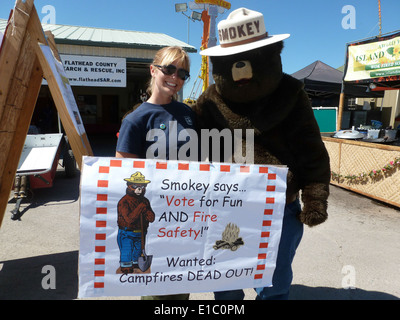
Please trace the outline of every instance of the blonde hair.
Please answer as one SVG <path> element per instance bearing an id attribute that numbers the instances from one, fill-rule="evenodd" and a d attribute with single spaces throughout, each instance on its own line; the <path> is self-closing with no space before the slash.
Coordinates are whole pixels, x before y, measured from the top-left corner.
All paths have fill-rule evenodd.
<path id="1" fill-rule="evenodd" d="M 182 67 L 182 68 L 189 71 L 190 69 L 190 60 L 188 54 L 181 47 L 177 46 L 171 46 L 169 47 L 165 47 L 159 50 L 155 55 L 152 65 L 161 65 L 165 66 L 170 64 L 177 60 Z M 152 95 L 152 89 L 154 85 L 154 79 L 155 78 L 151 77 L 148 87 L 146 91 L 149 97 Z"/>

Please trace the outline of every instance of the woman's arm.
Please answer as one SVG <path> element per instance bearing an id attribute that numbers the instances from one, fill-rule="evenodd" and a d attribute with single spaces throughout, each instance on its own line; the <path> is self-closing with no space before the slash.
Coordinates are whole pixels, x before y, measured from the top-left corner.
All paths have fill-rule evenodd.
<path id="1" fill-rule="evenodd" d="M 135 154 L 123 152 L 120 152 L 116 151 L 116 155 L 114 155 L 118 158 L 139 158 L 139 156 Z"/>

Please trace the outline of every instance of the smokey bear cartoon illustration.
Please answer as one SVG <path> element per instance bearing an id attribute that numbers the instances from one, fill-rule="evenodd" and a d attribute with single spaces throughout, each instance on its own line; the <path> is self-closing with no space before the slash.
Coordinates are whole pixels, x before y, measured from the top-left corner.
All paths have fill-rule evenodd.
<path id="1" fill-rule="evenodd" d="M 118 234 L 117 239 L 120 252 L 120 268 L 116 273 L 133 273 L 135 269 L 139 267 L 138 262 L 143 255 L 145 255 L 144 248 L 144 242 L 149 224 L 155 220 L 155 215 L 151 207 L 149 200 L 145 197 L 146 187 L 151 181 L 145 179 L 144 175 L 137 171 L 128 178 L 124 179 L 127 183 L 126 194 L 119 200 L 117 208 L 118 216 Z"/>

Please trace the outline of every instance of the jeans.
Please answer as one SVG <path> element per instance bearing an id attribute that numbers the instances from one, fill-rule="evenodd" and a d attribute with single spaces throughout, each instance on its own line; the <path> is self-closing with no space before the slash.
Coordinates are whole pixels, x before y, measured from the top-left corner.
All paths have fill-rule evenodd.
<path id="1" fill-rule="evenodd" d="M 117 240 L 120 251 L 120 263 L 121 267 L 132 267 L 133 264 L 137 264 L 138 259 L 141 253 L 141 232 L 136 232 L 120 229 L 119 228 L 118 233 Z"/>
<path id="2" fill-rule="evenodd" d="M 256 300 L 287 300 L 289 296 L 289 291 L 293 277 L 293 274 L 291 265 L 295 255 L 296 250 L 301 240 L 303 233 L 303 225 L 297 217 L 301 209 L 299 200 L 297 200 L 285 206 L 281 237 L 277 259 L 276 266 L 272 280 L 273 287 L 267 287 L 255 288 L 257 295 Z M 214 292 L 215 300 L 243 300 L 244 296 L 243 290 L 231 290 L 229 291 Z"/>

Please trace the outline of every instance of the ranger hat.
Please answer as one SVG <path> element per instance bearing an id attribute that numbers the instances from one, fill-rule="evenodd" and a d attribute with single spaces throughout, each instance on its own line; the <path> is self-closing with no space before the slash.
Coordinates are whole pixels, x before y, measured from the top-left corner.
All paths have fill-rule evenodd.
<path id="1" fill-rule="evenodd" d="M 201 55 L 210 56 L 222 56 L 231 55 L 251 50 L 278 42 L 288 38 L 291 34 L 269 35 L 265 27 L 263 14 L 259 12 L 254 11 L 244 8 L 239 8 L 230 13 L 226 20 L 222 20 L 218 25 L 218 32 L 220 45 L 208 48 L 200 52 Z"/>
<path id="2" fill-rule="evenodd" d="M 123 179 L 129 183 L 140 184 L 147 184 L 151 182 L 152 181 L 146 180 L 145 181 L 145 176 L 141 173 L 139 172 L 135 172 L 137 173 L 132 174 L 130 178 Z"/>

